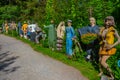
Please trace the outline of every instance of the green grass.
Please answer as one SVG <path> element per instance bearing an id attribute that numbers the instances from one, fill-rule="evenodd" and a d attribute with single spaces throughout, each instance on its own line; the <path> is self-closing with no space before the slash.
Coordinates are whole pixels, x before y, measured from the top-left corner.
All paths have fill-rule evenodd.
<path id="1" fill-rule="evenodd" d="M 70 66 L 72 66 L 77 69 L 86 77 L 90 80 L 99 80 L 101 79 L 97 76 L 98 74 L 98 70 L 96 70 L 92 64 L 88 62 L 85 61 L 84 58 L 82 58 L 78 60 L 71 60 L 66 57 L 64 53 L 62 53 L 55 51 L 51 51 L 50 49 L 46 48 L 43 47 L 28 40 L 21 38 L 20 37 L 15 35 L 9 35 L 11 34 L 7 35 L 10 36 L 22 41 L 25 43 L 29 44 L 34 50 L 41 53 L 45 55 L 47 55 L 51 57 L 64 63 Z"/>

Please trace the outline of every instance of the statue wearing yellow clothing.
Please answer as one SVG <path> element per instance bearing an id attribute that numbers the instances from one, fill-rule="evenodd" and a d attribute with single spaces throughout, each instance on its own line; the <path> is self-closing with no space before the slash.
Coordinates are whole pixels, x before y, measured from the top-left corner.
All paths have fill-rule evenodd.
<path id="1" fill-rule="evenodd" d="M 7 35 L 8 33 L 9 27 L 7 21 L 6 21 L 4 27 L 5 27 L 5 31 Z"/>
<path id="2" fill-rule="evenodd" d="M 110 56 L 116 53 L 116 48 L 114 47 L 120 43 L 120 37 L 117 31 L 114 27 L 115 27 L 114 17 L 113 16 L 109 16 L 105 18 L 104 23 L 104 27 L 100 29 L 100 31 L 99 35 L 101 38 L 100 46 L 99 53 L 100 68 L 100 71 L 99 76 L 100 76 L 104 73 L 102 69 L 103 68 L 105 68 L 109 73 L 111 79 L 114 80 L 114 77 L 112 71 L 106 61 L 110 58 L 108 57 L 112 57 Z M 114 41 L 116 37 L 117 41 L 114 42 Z"/>
<path id="3" fill-rule="evenodd" d="M 24 22 L 23 26 L 22 27 L 23 35 L 25 36 L 27 32 L 28 24 Z"/>
<path id="4" fill-rule="evenodd" d="M 110 45 L 114 44 L 114 35 L 115 31 L 114 27 L 109 27 L 107 33 L 106 31 L 106 35 L 102 36 L 102 41 L 100 42 L 100 46 L 101 45 L 99 54 L 104 55 L 111 55 L 116 53 L 116 48 L 112 48 L 108 50 L 107 51 L 107 46 Z M 101 31 L 101 33 L 106 29 L 104 28 L 102 28 Z"/>

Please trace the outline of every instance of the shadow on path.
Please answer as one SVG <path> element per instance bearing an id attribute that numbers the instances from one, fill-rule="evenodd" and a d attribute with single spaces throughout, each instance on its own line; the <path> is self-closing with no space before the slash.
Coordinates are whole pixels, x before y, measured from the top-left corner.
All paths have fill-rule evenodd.
<path id="1" fill-rule="evenodd" d="M 14 64 L 17 58 L 18 60 L 19 56 L 11 56 L 11 54 L 13 54 L 8 51 L 7 51 L 3 53 L 0 53 L 0 72 L 3 72 L 7 74 L 15 71 L 19 68 L 20 68 L 20 66 L 16 66 L 12 67 L 11 64 L 12 66 L 13 62 Z"/>

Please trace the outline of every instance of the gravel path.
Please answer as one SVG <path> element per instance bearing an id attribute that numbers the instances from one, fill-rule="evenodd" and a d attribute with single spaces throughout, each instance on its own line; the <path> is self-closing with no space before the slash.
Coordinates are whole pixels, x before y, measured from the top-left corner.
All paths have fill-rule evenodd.
<path id="1" fill-rule="evenodd" d="M 82 76 L 80 72 L 74 68 L 62 63 L 62 62 L 55 60 L 47 56 L 41 54 L 35 51 L 28 45 L 20 41 L 10 37 L 8 37 L 4 35 L 0 35 L 0 80 L 89 80 L 83 76 Z"/>

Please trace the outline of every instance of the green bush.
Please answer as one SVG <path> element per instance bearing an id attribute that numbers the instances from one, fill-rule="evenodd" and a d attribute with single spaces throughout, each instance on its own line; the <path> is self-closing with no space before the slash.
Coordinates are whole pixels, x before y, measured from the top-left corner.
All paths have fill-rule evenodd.
<path id="1" fill-rule="evenodd" d="M 112 70 L 115 77 L 115 80 L 119 80 L 120 78 L 120 67 L 118 67 L 118 60 L 120 60 L 120 45 L 119 45 L 115 48 L 117 48 L 117 51 L 115 55 L 111 56 L 109 60 L 108 59 L 108 63 Z"/>

